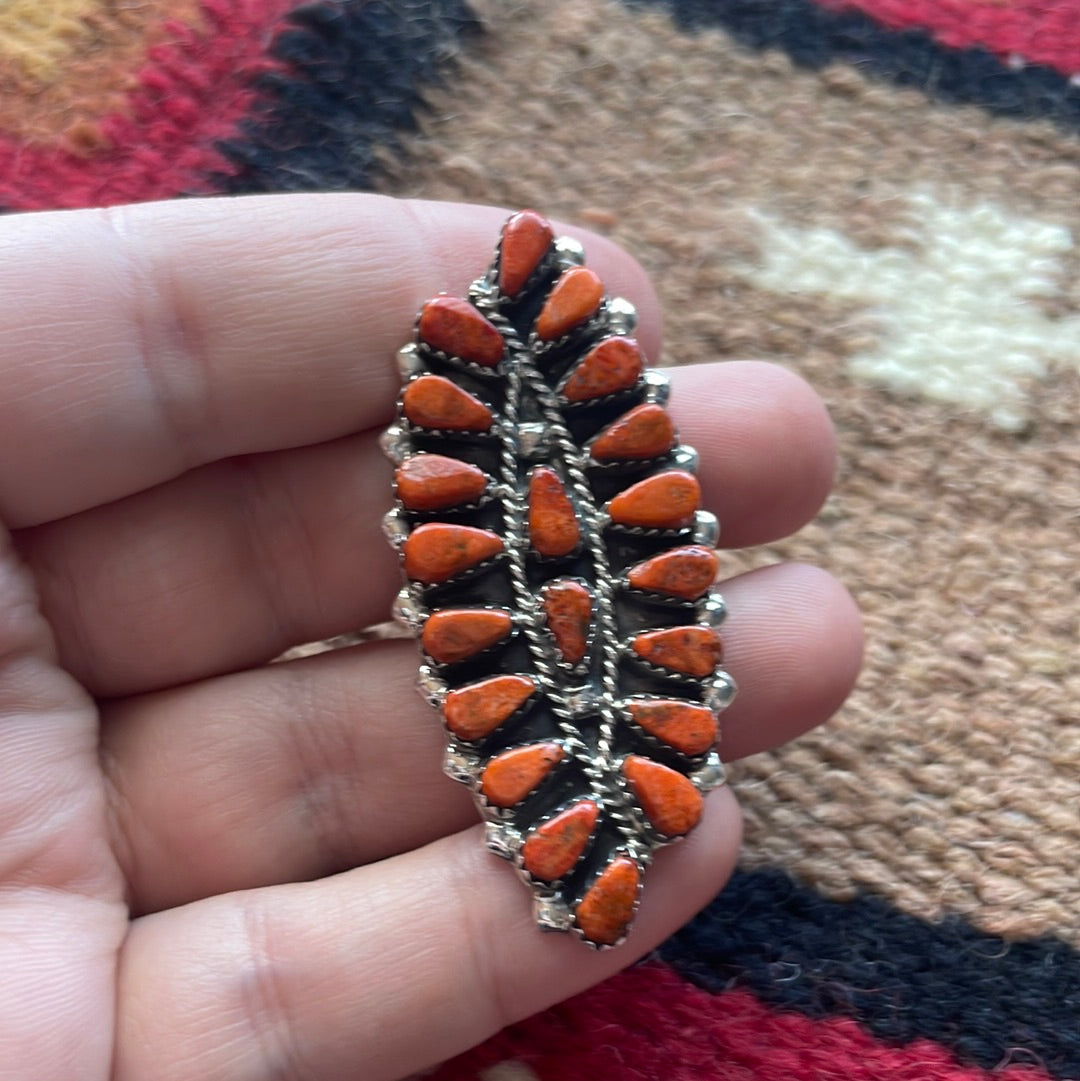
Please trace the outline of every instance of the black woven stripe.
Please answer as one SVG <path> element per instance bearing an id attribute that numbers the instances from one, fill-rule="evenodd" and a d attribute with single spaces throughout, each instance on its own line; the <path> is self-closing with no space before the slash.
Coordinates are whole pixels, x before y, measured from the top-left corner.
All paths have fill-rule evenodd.
<path id="1" fill-rule="evenodd" d="M 905 1044 L 923 1036 L 949 1047 L 963 1060 L 990 1069 L 1007 1062 L 1035 1064 L 1057 1078 L 1080 1079 L 1080 953 L 1052 937 L 1011 943 L 984 933 L 955 918 L 932 924 L 902 913 L 877 898 L 863 897 L 846 904 L 829 901 L 778 872 L 740 872 L 705 912 L 661 947 L 662 957 L 693 982 L 715 991 L 742 986 L 771 1004 L 817 1018 L 841 1015 L 853 1017 L 879 1038 Z"/>
<path id="2" fill-rule="evenodd" d="M 220 180 L 223 190 L 231 193 L 371 189 L 379 152 L 400 150 L 400 134 L 415 130 L 417 115 L 424 106 L 423 88 L 440 83 L 447 66 L 459 50 L 462 37 L 481 28 L 464 0 L 361 0 L 304 4 L 289 15 L 290 27 L 279 34 L 271 47 L 272 54 L 289 65 L 288 73 L 275 72 L 259 81 L 263 104 L 241 128 L 243 135 L 222 145 L 221 150 L 241 168 L 238 175 Z"/>
<path id="3" fill-rule="evenodd" d="M 838 60 L 856 66 L 860 72 L 903 86 L 917 88 L 936 100 L 978 105 L 995 114 L 1022 119 L 1046 117 L 1071 130 L 1080 129 L 1080 87 L 1072 86 L 1066 77 L 1042 65 L 1030 65 L 1015 71 L 1005 66 L 996 56 L 982 48 L 954 49 L 938 44 L 923 30 L 889 31 L 860 12 L 826 12 L 810 0 L 623 0 L 630 7 L 652 6 L 667 9 L 680 27 L 690 31 L 712 27 L 722 28 L 739 42 L 754 49 L 779 48 L 788 54 L 796 64 L 816 70 Z"/>

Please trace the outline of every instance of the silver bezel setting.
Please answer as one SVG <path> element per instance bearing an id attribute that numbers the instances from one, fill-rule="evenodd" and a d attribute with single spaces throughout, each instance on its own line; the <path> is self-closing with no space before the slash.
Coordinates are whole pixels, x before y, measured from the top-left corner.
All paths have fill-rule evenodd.
<path id="1" fill-rule="evenodd" d="M 481 441 L 496 447 L 483 497 L 474 503 L 436 511 L 409 510 L 398 497 L 382 524 L 389 541 L 400 553 L 413 527 L 430 520 L 498 510 L 505 551 L 442 583 L 405 583 L 394 604 L 394 617 L 419 638 L 443 588 L 459 587 L 472 574 L 483 577 L 496 563 L 509 580 L 511 600 L 502 604 L 448 602 L 446 606 L 508 612 L 512 626 L 507 637 L 467 658 L 471 667 L 511 646 L 528 657 L 527 675 L 536 683 L 536 692 L 499 724 L 527 723 L 538 699 L 544 699 L 553 733 L 487 749 L 487 736 L 466 742 L 449 732 L 443 771 L 471 789 L 485 824 L 486 846 L 511 863 L 533 891 L 537 924 L 544 930 L 570 931 L 596 949 L 577 924 L 574 912 L 596 877 L 582 854 L 563 882 L 540 882 L 523 867 L 522 847 L 530 833 L 572 803 L 556 799 L 523 827 L 517 808 L 543 796 L 561 772 L 573 767 L 584 780 L 573 798 L 594 800 L 615 839 L 606 859 L 626 856 L 639 870 L 635 911 L 654 848 L 680 841 L 653 828 L 621 770 L 627 752 L 619 740 L 622 724 L 641 747 L 664 744 L 628 721 L 624 706 L 639 695 L 624 693 L 621 685 L 629 660 L 638 680 L 653 680 L 651 697 L 681 697 L 720 713 L 734 697 L 735 683 L 722 668 L 703 678 L 652 665 L 631 650 L 634 634 L 621 630 L 616 606 L 624 597 L 686 615 L 690 625 L 718 626 L 726 612 L 721 597 L 711 592 L 695 601 L 641 593 L 628 587 L 625 568 L 612 558 L 617 537 L 715 545 L 720 529 L 715 516 L 699 509 L 689 524 L 668 530 L 616 524 L 594 492 L 591 471 L 618 479 L 621 473 L 591 459 L 590 446 L 604 425 L 579 443 L 572 435 L 570 419 L 580 406 L 593 411 L 629 408 L 636 403 L 668 404 L 671 379 L 662 372 L 646 368 L 634 387 L 579 403 L 568 403 L 561 391 L 587 349 L 610 337 L 633 335 L 638 313 L 623 297 L 605 297 L 593 315 L 555 341 L 538 341 L 534 331 L 521 335 L 509 320 L 518 296 L 585 262 L 581 245 L 567 238 L 557 238 L 518 295 L 505 298 L 498 289 L 498 259 L 470 288 L 468 299 L 503 335 L 505 351 L 493 368 L 436 350 L 418 340 L 398 351 L 398 367 L 407 383 L 432 370 L 452 380 L 462 372 L 470 394 L 479 381 L 501 380 L 501 392 L 483 393 L 496 419 L 487 432 L 417 429 L 401 416 L 379 440 L 385 455 L 398 467 L 443 438 L 453 447 Z M 581 528 L 579 547 L 568 556 L 545 559 L 529 549 L 528 469 L 520 464 L 549 464 L 560 476 Z M 562 758 L 513 809 L 493 806 L 483 795 L 482 777 L 486 762 L 501 750 L 554 741 L 564 750 Z M 544 586 L 564 577 L 588 588 L 594 609 L 584 659 L 576 665 L 563 661 L 550 634 L 542 601 Z M 449 692 L 480 677 L 454 684 L 455 663 L 443 664 L 424 653 L 417 686 L 424 699 L 441 713 Z M 697 472 L 698 453 L 677 440 L 671 450 L 654 458 L 611 463 L 632 473 L 634 482 L 665 468 Z M 703 793 L 723 782 L 723 767 L 715 750 L 698 757 L 683 756 L 682 772 Z M 568 352 L 583 351 L 549 384 L 543 365 L 565 365 Z M 587 579 L 572 569 L 583 560 L 591 570 Z"/>

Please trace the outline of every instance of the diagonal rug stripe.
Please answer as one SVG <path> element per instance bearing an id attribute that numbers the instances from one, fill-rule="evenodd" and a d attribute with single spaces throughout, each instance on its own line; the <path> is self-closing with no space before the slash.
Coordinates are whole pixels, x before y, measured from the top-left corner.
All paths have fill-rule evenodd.
<path id="1" fill-rule="evenodd" d="M 225 141 L 221 147 L 238 171 L 223 182 L 230 193 L 369 189 L 380 156 L 400 152 L 400 133 L 416 130 L 416 114 L 424 108 L 424 87 L 441 84 L 443 67 L 457 54 L 461 37 L 478 32 L 481 25 L 463 0 L 436 0 L 417 6 L 344 1 L 305 5 L 289 15 L 289 27 L 277 36 L 271 51 L 282 67 L 259 79 L 260 102 L 253 116 L 242 124 L 243 137 Z"/>
<path id="2" fill-rule="evenodd" d="M 851 1016 L 880 1039 L 904 1044 L 924 1037 L 948 1047 L 961 1059 L 990 1070 L 1018 1055 L 1021 1061 L 1037 1062 L 1054 1077 L 1080 1078 L 1080 953 L 1052 937 L 1010 942 L 977 930 L 959 918 L 930 923 L 900 912 L 875 897 L 862 896 L 847 904 L 829 901 L 778 871 L 739 872 L 708 909 L 661 948 L 661 956 L 691 980 L 714 991 L 745 987 L 766 1002 L 813 1017 Z"/>
<path id="3" fill-rule="evenodd" d="M 927 31 L 915 29 L 891 30 L 859 11 L 828 11 L 809 0 L 779 0 L 765 5 L 755 0 L 623 0 L 633 7 L 657 7 L 669 11 L 678 26 L 690 31 L 713 27 L 723 29 L 742 44 L 754 49 L 782 49 L 797 65 L 818 70 L 838 61 L 855 66 L 861 72 L 903 87 L 913 87 L 942 102 L 978 105 L 997 115 L 1021 119 L 1045 117 L 1072 131 L 1080 129 L 1080 87 L 1071 83 L 1068 75 L 1037 63 L 1014 70 L 987 48 L 975 46 L 958 50 L 939 43 Z M 1080 47 L 1068 57 L 1069 74 L 1080 70 Z"/>
<path id="4" fill-rule="evenodd" d="M 429 1081 L 695 1081 L 814 1081 L 837 1078 L 854 1081 L 1044 1081 L 1049 1076 L 1021 1050 L 1015 1050 L 996 1063 L 992 1072 L 961 1063 L 946 1049 L 924 1038 L 900 1047 L 875 1038 L 851 1020 L 834 1018 L 818 1020 L 773 1008 L 742 989 L 713 996 L 685 983 L 664 965 L 649 964 L 624 972 L 589 992 L 507 1030 L 478 1049 L 449 1062 L 429 1076 Z"/>
<path id="5" fill-rule="evenodd" d="M 0 134 L 0 205 L 10 209 L 46 209 L 105 205 L 212 191 L 211 175 L 230 169 L 216 144 L 233 133 L 240 118 L 249 112 L 253 100 L 252 79 L 272 63 L 266 55 L 265 38 L 289 4 L 286 0 L 203 0 L 198 27 L 170 22 L 168 40 L 152 48 L 145 64 L 133 74 L 123 109 L 98 119 L 88 154 L 81 140 L 33 145 Z"/>
<path id="6" fill-rule="evenodd" d="M 860 10 L 892 29 L 926 29 L 944 45 L 956 48 L 984 45 L 1005 61 L 1021 60 L 1045 65 L 1067 75 L 1075 74 L 1080 68 L 1080 2 L 1076 0 L 1013 0 L 990 2 L 983 0 L 818 0 L 822 7 L 837 10 Z"/>
<path id="7" fill-rule="evenodd" d="M 198 25 L 168 22 L 168 41 L 153 46 L 139 72 L 124 75 L 129 85 L 117 102 L 117 90 L 101 95 L 99 71 L 91 82 L 76 64 L 71 75 L 72 85 L 50 87 L 50 119 L 29 146 L 20 137 L 24 123 L 0 131 L 0 204 L 11 210 L 111 204 L 188 194 L 370 189 L 377 161 L 400 152 L 401 133 L 415 131 L 425 85 L 440 83 L 443 66 L 459 51 L 459 38 L 481 25 L 463 0 L 437 0 L 421 5 L 392 5 L 346 0 L 296 6 L 285 0 L 203 0 Z M 115 106 L 115 110 L 90 119 L 67 108 L 72 100 L 85 104 L 88 95 Z M 116 63 L 131 59 L 127 53 L 117 52 Z"/>

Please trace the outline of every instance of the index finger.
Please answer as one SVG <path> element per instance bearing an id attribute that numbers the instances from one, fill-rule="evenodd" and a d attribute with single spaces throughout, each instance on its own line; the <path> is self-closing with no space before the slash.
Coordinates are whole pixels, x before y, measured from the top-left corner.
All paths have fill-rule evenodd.
<path id="1" fill-rule="evenodd" d="M 11 217 L 0 224 L 0 520 L 18 528 L 59 518 L 155 485 L 198 465 L 236 455 L 317 443 L 388 421 L 400 385 L 392 356 L 408 337 L 418 307 L 437 292 L 461 293 L 488 262 L 506 210 L 345 194 L 210 199 Z M 586 236 L 587 256 L 613 295 L 625 295 L 640 309 L 642 346 L 655 357 L 659 339 L 657 305 L 646 275 L 632 259 L 601 237 Z"/>

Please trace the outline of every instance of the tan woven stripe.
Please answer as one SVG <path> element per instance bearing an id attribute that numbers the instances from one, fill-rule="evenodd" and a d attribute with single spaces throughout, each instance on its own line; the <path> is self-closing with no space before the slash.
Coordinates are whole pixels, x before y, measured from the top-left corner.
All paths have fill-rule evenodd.
<path id="1" fill-rule="evenodd" d="M 126 97 L 150 48 L 169 37 L 167 18 L 192 26 L 202 25 L 200 0 L 141 0 L 137 3 L 80 3 L 56 11 L 37 0 L 31 1 L 43 14 L 29 26 L 37 32 L 29 37 L 7 37 L 8 48 L 0 48 L 0 133 L 28 144 L 50 142 L 63 135 L 67 149 L 80 154 L 104 147 L 99 119 L 126 109 Z M 0 13 L 0 37 L 16 24 L 15 10 Z"/>
<path id="2" fill-rule="evenodd" d="M 792 556 L 825 565 L 850 584 L 866 614 L 869 642 L 866 671 L 854 699 L 832 725 L 777 754 L 759 756 L 734 771 L 748 819 L 746 862 L 782 864 L 834 897 L 866 886 L 920 916 L 960 911 L 988 929 L 1016 935 L 1052 931 L 1078 941 L 1080 825 L 1080 660 L 1077 652 L 1080 508 L 1080 380 L 1066 330 L 1080 313 L 1076 257 L 1065 230 L 1080 238 L 1079 141 L 1046 125 L 996 122 L 977 110 L 930 106 L 921 94 L 868 83 L 850 69 L 801 72 L 780 55 L 743 52 L 721 34 L 681 35 L 664 17 L 594 0 L 557 0 L 541 5 L 491 3 L 489 39 L 446 95 L 436 98 L 409 165 L 387 176 L 387 191 L 532 207 L 608 231 L 633 250 L 655 276 L 667 314 L 668 363 L 753 355 L 788 363 L 808 377 L 828 399 L 840 431 L 843 467 L 838 491 L 820 520 L 788 544 L 730 559 L 732 569 Z M 1045 261 L 1047 286 L 1016 286 L 1039 294 L 986 301 L 991 329 L 1006 325 L 1014 309 L 1027 319 L 1035 365 L 1003 374 L 1002 408 L 935 403 L 935 374 L 919 367 L 918 347 L 903 354 L 911 396 L 897 395 L 873 364 L 906 329 L 894 321 L 904 290 L 924 287 L 932 304 L 935 279 L 921 277 L 937 241 L 960 262 L 992 261 L 1004 277 Z M 863 299 L 855 286 L 787 294 L 768 274 L 798 257 L 778 251 L 785 236 L 833 240 L 842 267 L 846 248 L 889 258 L 868 264 L 897 295 Z M 931 216 L 948 237 L 921 232 Z M 996 240 L 980 255 L 979 230 Z"/>
<path id="3" fill-rule="evenodd" d="M 101 5 L 100 0 L 52 0 L 48 4 L 37 0 L 7 0 L 0 11 L 0 60 L 13 64 L 31 78 L 50 79 L 83 34 L 83 20 L 94 13 Z"/>

